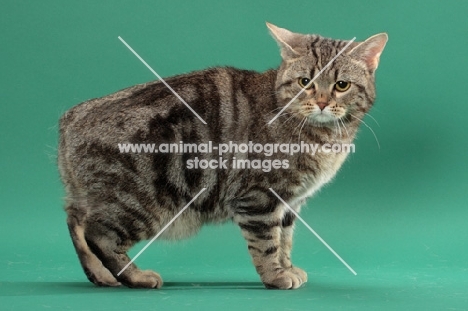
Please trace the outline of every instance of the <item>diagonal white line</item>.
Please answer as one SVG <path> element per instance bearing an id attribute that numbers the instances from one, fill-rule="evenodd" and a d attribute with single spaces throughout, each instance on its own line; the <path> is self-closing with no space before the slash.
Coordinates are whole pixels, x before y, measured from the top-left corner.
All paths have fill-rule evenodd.
<path id="1" fill-rule="evenodd" d="M 171 86 L 148 65 L 139 55 L 139 54 L 134 51 L 119 35 L 118 38 L 135 56 L 153 73 L 170 91 L 188 108 L 194 115 L 198 117 L 198 118 L 202 123 L 206 125 L 207 124 L 195 111 L 192 107 L 188 104 L 186 102 L 180 95 L 173 90 Z"/>
<path id="2" fill-rule="evenodd" d="M 271 125 L 273 121 L 274 121 L 286 110 L 288 106 L 302 94 L 323 72 L 326 68 L 330 66 L 333 61 L 340 55 L 344 52 L 345 49 L 350 46 L 353 41 L 357 38 L 355 37 L 349 41 L 344 48 L 337 53 L 319 72 L 304 88 L 302 88 L 300 92 L 294 97 L 281 109 L 279 113 L 268 122 L 268 125 Z"/>
<path id="3" fill-rule="evenodd" d="M 309 229 L 332 253 L 355 275 L 357 275 L 357 274 L 340 256 L 322 239 L 296 212 L 271 188 L 269 188 L 270 191 L 287 207 L 288 207 L 291 212 Z"/>
<path id="4" fill-rule="evenodd" d="M 134 256 L 134 258 L 116 275 L 118 276 L 126 270 L 143 252 L 148 248 L 150 244 L 156 240 L 176 219 L 195 201 L 200 194 L 206 190 L 206 188 L 203 188 L 186 206 L 182 208 L 182 210 L 177 213 L 172 220 L 163 227 L 160 232 L 159 232 L 144 246 L 142 250 L 139 251 L 137 255 Z"/>

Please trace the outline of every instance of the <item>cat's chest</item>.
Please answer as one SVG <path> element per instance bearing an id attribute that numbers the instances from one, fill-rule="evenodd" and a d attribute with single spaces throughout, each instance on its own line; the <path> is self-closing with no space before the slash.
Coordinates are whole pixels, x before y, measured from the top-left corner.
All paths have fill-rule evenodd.
<path id="1" fill-rule="evenodd" d="M 324 185 L 332 180 L 345 160 L 348 154 L 346 153 L 332 153 L 328 154 L 323 154 L 309 155 L 301 161 L 305 168 L 297 168 L 300 175 L 300 185 L 294 189 L 296 194 L 293 204 L 303 201 L 305 198 L 310 197 Z"/>

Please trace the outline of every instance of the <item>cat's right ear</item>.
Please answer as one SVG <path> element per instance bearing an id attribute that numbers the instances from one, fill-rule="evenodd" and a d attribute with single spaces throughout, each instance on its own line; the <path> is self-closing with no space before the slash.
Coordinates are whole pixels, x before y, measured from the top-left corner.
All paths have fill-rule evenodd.
<path id="1" fill-rule="evenodd" d="M 277 42 L 281 49 L 281 55 L 283 59 L 290 59 L 299 57 L 301 55 L 300 48 L 302 43 L 303 35 L 295 33 L 283 28 L 278 27 L 270 23 L 266 22 L 266 24 L 269 29 L 271 34 Z"/>

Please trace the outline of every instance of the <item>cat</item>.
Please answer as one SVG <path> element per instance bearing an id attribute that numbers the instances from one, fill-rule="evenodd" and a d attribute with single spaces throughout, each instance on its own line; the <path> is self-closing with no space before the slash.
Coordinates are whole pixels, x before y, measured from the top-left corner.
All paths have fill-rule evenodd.
<path id="1" fill-rule="evenodd" d="M 375 35 L 362 42 L 352 42 L 296 33 L 267 23 L 270 32 L 279 45 L 282 61 L 278 69 L 258 72 L 225 67 L 213 68 L 172 77 L 165 80 L 207 124 L 203 124 L 160 80 L 127 88 L 107 96 L 86 101 L 68 110 L 60 119 L 58 158 L 59 171 L 65 187 L 67 222 L 70 234 L 81 264 L 88 279 L 98 286 L 126 286 L 136 288 L 161 288 L 163 281 L 159 274 L 150 270 L 142 271 L 133 263 L 123 270 L 130 262 L 127 252 L 135 243 L 155 236 L 202 188 L 207 189 L 162 233 L 161 238 L 177 240 L 191 236 L 204 224 L 231 221 L 238 225 L 245 240 L 255 268 L 266 288 L 297 289 L 307 282 L 307 273 L 292 264 L 290 257 L 295 216 L 269 189 L 273 190 L 297 212 L 310 196 L 333 178 L 347 157 L 347 152 L 325 153 L 277 153 L 270 157 L 262 153 L 241 153 L 235 150 L 222 155 L 230 164 L 234 159 L 263 160 L 275 158 L 289 165 L 268 171 L 253 168 L 239 169 L 231 166 L 215 169 L 188 168 L 186 163 L 193 158 L 209 160 L 218 159 L 217 152 L 209 153 L 127 153 L 118 151 L 118 143 L 214 143 L 287 143 L 299 141 L 319 145 L 352 143 L 362 120 L 375 101 L 375 71 L 388 38 L 385 33 Z M 311 84 L 313 77 L 349 43 L 348 47 Z M 270 122 L 302 89 L 301 93 L 274 121 Z"/>

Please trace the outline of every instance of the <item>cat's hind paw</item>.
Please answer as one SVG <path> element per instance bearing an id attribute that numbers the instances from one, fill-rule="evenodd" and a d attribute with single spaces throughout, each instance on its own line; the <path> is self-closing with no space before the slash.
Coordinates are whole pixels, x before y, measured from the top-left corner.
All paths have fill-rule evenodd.
<path id="1" fill-rule="evenodd" d="M 88 280 L 89 280 L 98 286 L 105 286 L 114 287 L 122 285 L 121 283 L 117 281 L 113 275 L 107 269 L 103 268 L 101 268 L 101 270 L 94 271 L 97 273 L 92 273 L 91 271 L 87 271 L 86 275 L 88 276 Z"/>

